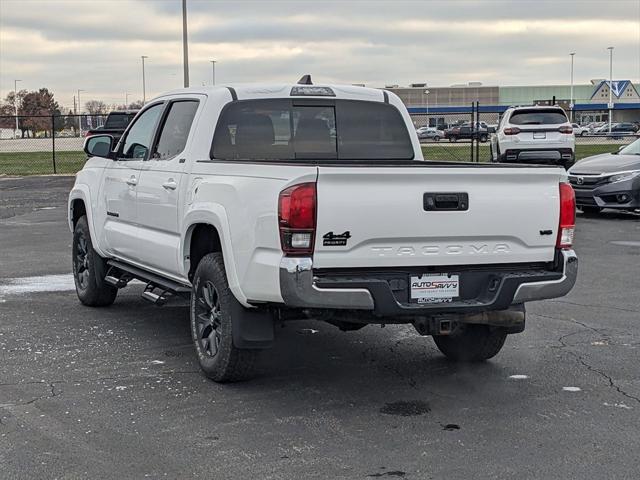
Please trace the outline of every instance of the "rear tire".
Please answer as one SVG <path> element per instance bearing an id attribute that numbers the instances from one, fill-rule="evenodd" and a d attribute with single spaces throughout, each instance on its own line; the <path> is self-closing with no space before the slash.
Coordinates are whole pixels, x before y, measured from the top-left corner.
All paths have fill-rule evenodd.
<path id="1" fill-rule="evenodd" d="M 434 341 L 439 350 L 449 359 L 453 361 L 464 362 L 479 362 L 487 360 L 495 356 L 501 349 L 506 341 L 507 332 L 503 329 L 486 325 L 466 324 L 460 326 L 449 335 L 433 336 Z"/>
<path id="2" fill-rule="evenodd" d="M 488 138 L 488 136 L 486 135 L 481 135 L 480 138 L 480 142 L 483 143 L 487 142 Z"/>
<path id="3" fill-rule="evenodd" d="M 229 288 L 223 261 L 222 253 L 210 253 L 202 258 L 196 269 L 193 279 L 193 287 L 191 296 L 190 315 L 192 337 L 200 366 L 207 377 L 217 382 L 232 382 L 244 380 L 253 375 L 257 351 L 237 348 L 233 341 L 233 322 L 238 320 L 233 317 L 232 312 L 244 311 L 242 307 L 238 308 L 238 302 Z"/>
<path id="4" fill-rule="evenodd" d="M 106 262 L 93 248 L 87 217 L 83 215 L 77 222 L 74 229 L 72 244 L 72 266 L 77 295 L 82 304 L 95 307 L 111 305 L 115 301 L 117 294 L 117 289 L 105 283 L 104 279 L 108 268 Z"/>

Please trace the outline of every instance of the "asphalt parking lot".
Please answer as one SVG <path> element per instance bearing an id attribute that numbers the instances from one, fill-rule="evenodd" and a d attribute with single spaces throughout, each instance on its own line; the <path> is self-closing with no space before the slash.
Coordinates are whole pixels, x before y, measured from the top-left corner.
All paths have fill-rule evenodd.
<path id="1" fill-rule="evenodd" d="M 291 323 L 279 331 L 275 349 L 264 352 L 259 376 L 249 383 L 218 385 L 201 376 L 191 346 L 187 308 L 179 303 L 157 308 L 140 299 L 142 284 L 122 291 L 113 307 L 93 310 L 78 304 L 70 273 L 70 235 L 66 223 L 66 195 L 74 180 L 69 177 L 29 177 L 22 179 L 0 178 L 0 461 L 2 478 L 223 478 L 227 479 L 378 478 L 431 479 L 512 478 L 597 478 L 638 479 L 640 461 L 640 215 L 606 212 L 595 218 L 578 217 L 576 249 L 581 260 L 578 284 L 567 298 L 529 304 L 526 332 L 510 337 L 500 355 L 483 365 L 462 366 L 446 362 L 429 338 L 421 338 L 408 326 L 369 327 L 346 334 L 327 324 L 309 321 Z"/>

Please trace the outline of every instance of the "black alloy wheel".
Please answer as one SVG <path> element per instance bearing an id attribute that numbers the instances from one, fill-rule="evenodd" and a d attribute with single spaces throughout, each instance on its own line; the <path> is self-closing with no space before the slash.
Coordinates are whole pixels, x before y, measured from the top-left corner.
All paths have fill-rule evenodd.
<path id="1" fill-rule="evenodd" d="M 74 263 L 76 279 L 80 288 L 84 290 L 89 286 L 89 257 L 88 244 L 84 232 L 80 231 L 77 235 L 77 240 Z"/>
<path id="2" fill-rule="evenodd" d="M 76 290 L 79 300 L 85 305 L 94 307 L 111 305 L 115 301 L 118 290 L 104 281 L 108 267 L 106 260 L 99 255 L 94 249 L 86 215 L 76 221 L 73 234 L 71 255 L 72 261 L 72 268 Z"/>
<path id="3" fill-rule="evenodd" d="M 205 281 L 200 286 L 197 292 L 197 297 L 195 306 L 195 310 L 197 325 L 197 341 L 199 342 L 202 352 L 211 357 L 215 357 L 219 353 L 222 336 L 222 330 L 221 326 L 222 312 L 219 293 L 214 284 L 210 281 Z"/>

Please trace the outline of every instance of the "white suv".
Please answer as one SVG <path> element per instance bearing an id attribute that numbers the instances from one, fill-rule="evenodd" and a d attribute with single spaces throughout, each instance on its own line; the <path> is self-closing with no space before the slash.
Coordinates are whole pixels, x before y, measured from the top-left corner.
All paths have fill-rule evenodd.
<path id="1" fill-rule="evenodd" d="M 572 126 L 562 108 L 557 106 L 528 106 L 524 107 L 512 107 L 506 110 L 501 120 L 495 135 L 491 139 L 491 158 L 492 162 L 527 163 L 540 163 L 560 165 L 568 168 L 573 165 L 575 158 L 575 139 Z"/>

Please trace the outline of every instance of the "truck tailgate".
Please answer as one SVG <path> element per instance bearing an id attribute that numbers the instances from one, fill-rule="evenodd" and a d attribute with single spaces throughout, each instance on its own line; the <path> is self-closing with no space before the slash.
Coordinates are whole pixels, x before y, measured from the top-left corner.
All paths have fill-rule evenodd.
<path id="1" fill-rule="evenodd" d="M 564 179 L 563 171 L 557 168 L 446 167 L 426 166 L 319 167 L 317 186 L 318 205 L 314 268 L 343 268 L 467 265 L 553 261 L 554 257 L 559 215 L 559 182 Z M 455 206 L 458 197 L 464 205 Z M 461 208 L 455 211 L 442 208 Z M 464 206 L 465 193 L 468 199 Z"/>

